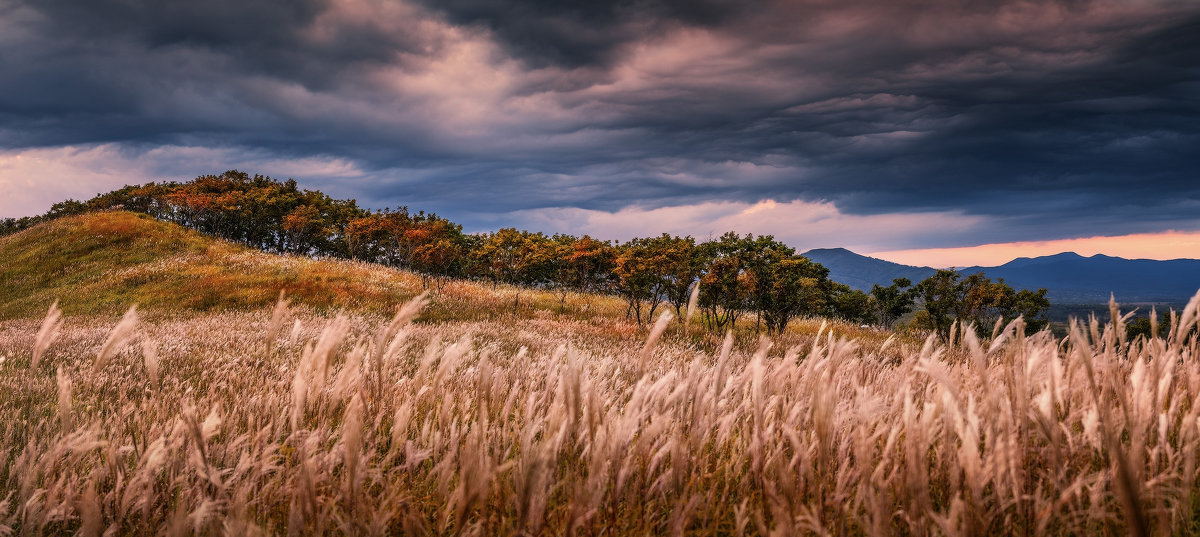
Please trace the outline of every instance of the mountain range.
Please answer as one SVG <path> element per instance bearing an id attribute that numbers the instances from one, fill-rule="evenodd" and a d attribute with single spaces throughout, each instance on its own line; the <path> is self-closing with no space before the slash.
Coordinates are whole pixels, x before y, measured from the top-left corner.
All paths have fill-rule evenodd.
<path id="1" fill-rule="evenodd" d="M 962 274 L 981 272 L 993 279 L 1000 278 L 1016 289 L 1048 289 L 1047 296 L 1052 302 L 1062 304 L 1097 304 L 1107 302 L 1111 293 L 1121 303 L 1184 303 L 1200 289 L 1200 259 L 1157 260 L 1120 258 L 1100 254 L 1085 257 L 1071 251 L 1047 256 L 1018 258 L 1002 265 L 991 267 L 976 266 L 957 269 Z M 842 248 L 812 249 L 802 254 L 830 269 L 830 278 L 856 289 L 867 291 L 875 284 L 889 285 L 894 278 L 909 278 L 914 284 L 933 274 L 936 269 L 901 264 L 861 255 Z"/>

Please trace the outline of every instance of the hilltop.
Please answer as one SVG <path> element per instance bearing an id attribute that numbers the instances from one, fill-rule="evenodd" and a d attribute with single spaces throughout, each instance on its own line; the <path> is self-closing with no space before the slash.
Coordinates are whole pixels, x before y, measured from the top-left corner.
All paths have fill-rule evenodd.
<path id="1" fill-rule="evenodd" d="M 127 186 L 84 201 L 65 200 L 38 217 L 0 220 L 0 235 L 26 232 L 4 241 L 13 265 L 4 276 L 16 282 L 0 300 L 0 314 L 27 315 L 38 313 L 52 298 L 65 297 L 68 313 L 118 310 L 131 302 L 158 309 L 252 309 L 270 304 L 281 292 L 313 308 L 384 312 L 417 293 L 416 281 L 438 288 L 432 318 L 492 319 L 510 308 L 514 317 L 539 312 L 571 315 L 580 320 L 634 318 L 640 325 L 651 321 L 664 307 L 681 316 L 689 302 L 700 323 L 713 334 L 737 327 L 737 320 L 753 321 L 753 331 L 780 335 L 794 319 L 838 319 L 852 325 L 890 324 L 877 299 L 863 292 L 868 281 L 904 268 L 878 260 L 857 279 L 838 275 L 862 257 L 845 250 L 830 250 L 832 271 L 771 236 L 740 235 L 731 231 L 705 241 L 665 234 L 616 242 L 581 236 L 503 228 L 490 233 L 466 234 L 458 224 L 433 214 L 401 207 L 367 211 L 351 199 L 338 199 L 288 182 L 232 170 L 219 176 L 205 175 L 190 181 Z M 988 305 L 956 310 L 958 317 L 989 326 L 980 316 L 992 311 L 1002 318 L 1037 318 L 1045 307 L 1043 297 L 1035 309 L 1019 308 L 1015 293 L 999 294 Z M 918 269 L 909 279 L 919 282 L 930 269 Z M 910 306 L 899 302 L 887 308 L 905 310 Z"/>
<path id="2" fill-rule="evenodd" d="M 914 284 L 931 276 L 937 271 L 928 267 L 916 267 L 864 256 L 843 248 L 824 248 L 806 251 L 803 255 L 829 269 L 830 278 L 858 290 L 869 291 L 873 285 L 888 286 L 897 278 L 907 278 Z"/>
<path id="3" fill-rule="evenodd" d="M 67 200 L 55 204 L 44 214 L 32 217 L 0 219 L 0 235 L 15 233 L 59 218 L 95 212 L 128 210 L 264 252 L 313 258 L 349 259 L 415 272 L 426 281 L 433 279 L 440 292 L 449 279 L 511 284 L 514 314 L 519 313 L 521 288 L 552 290 L 564 311 L 566 294 L 618 296 L 627 306 L 623 312 L 640 323 L 651 322 L 662 303 L 669 303 L 678 315 L 691 298 L 694 282 L 701 281 L 697 303 L 703 322 L 716 333 L 735 326 L 744 313 L 755 314 L 755 327 L 781 333 L 791 320 L 803 317 L 834 317 L 857 325 L 872 318 L 866 295 L 827 279 L 828 270 L 796 255 L 795 249 L 768 236 L 739 235 L 730 231 L 708 241 L 665 234 L 616 242 L 589 237 L 504 228 L 489 233 L 467 234 L 460 225 L 430 212 L 408 210 L 407 206 L 367 210 L 351 199 L 336 199 L 320 191 L 301 189 L 294 180 L 282 181 L 232 170 L 219 175 L 203 175 L 190 181 L 128 185 L 85 201 Z M 589 298 L 583 311 L 593 317 Z"/>
<path id="4" fill-rule="evenodd" d="M 116 313 L 136 304 L 143 308 L 164 311 L 195 310 L 247 310 L 272 306 L 282 290 L 292 302 L 315 309 L 386 313 L 423 291 L 421 275 L 372 263 L 267 253 L 219 239 L 144 215 L 125 211 L 108 211 L 58 218 L 0 239 L 0 282 L 0 318 L 43 315 L 47 306 L 56 299 L 66 314 Z M 425 318 L 467 320 L 487 319 L 511 311 L 514 288 L 466 281 L 450 281 L 439 291 Z M 584 301 L 591 317 L 597 314 L 614 317 L 624 312 L 614 297 L 574 295 L 566 304 L 567 313 Z M 560 309 L 559 296 L 523 288 L 521 315 Z"/>

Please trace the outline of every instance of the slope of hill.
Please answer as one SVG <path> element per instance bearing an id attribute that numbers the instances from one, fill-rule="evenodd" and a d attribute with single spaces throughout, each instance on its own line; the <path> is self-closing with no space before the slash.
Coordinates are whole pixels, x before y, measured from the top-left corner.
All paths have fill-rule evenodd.
<path id="1" fill-rule="evenodd" d="M 843 248 L 831 248 L 829 249 L 816 249 L 805 252 L 804 256 L 830 269 L 830 278 L 853 288 L 868 292 L 874 284 L 885 286 L 890 285 L 893 279 L 902 277 L 910 279 L 914 284 L 934 274 L 935 270 L 927 267 L 916 267 L 864 256 Z"/>
<path id="2" fill-rule="evenodd" d="M 366 263 L 268 254 L 220 240 L 145 216 L 128 212 L 104 212 L 57 219 L 0 239 L 0 319 L 43 314 L 54 299 L 67 314 L 109 313 L 122 311 L 131 305 L 160 310 L 248 309 L 272 306 L 282 290 L 293 302 L 319 310 L 340 309 L 385 313 L 423 291 L 420 275 Z M 452 280 L 440 290 L 424 318 L 485 319 L 512 310 L 514 288 Z M 549 292 L 521 290 L 522 314 L 560 309 L 558 298 Z M 625 311 L 614 297 L 586 297 L 589 314 L 603 313 L 615 317 Z"/>

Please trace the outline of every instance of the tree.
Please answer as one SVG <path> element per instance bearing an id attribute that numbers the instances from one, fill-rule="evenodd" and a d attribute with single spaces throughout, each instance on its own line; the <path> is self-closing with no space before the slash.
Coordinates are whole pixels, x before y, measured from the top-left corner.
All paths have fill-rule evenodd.
<path id="1" fill-rule="evenodd" d="M 617 279 L 614 271 L 616 264 L 617 251 L 609 242 L 597 240 L 585 235 L 580 238 L 571 240 L 563 253 L 564 257 L 561 261 L 562 278 L 565 284 L 583 293 L 606 293 L 611 291 Z M 590 299 L 585 306 L 590 309 Z"/>
<path id="2" fill-rule="evenodd" d="M 944 340 L 948 340 L 951 328 L 956 318 L 956 312 L 961 301 L 960 294 L 962 290 L 959 284 L 959 276 L 956 271 L 948 269 L 940 269 L 933 275 L 917 284 L 914 290 L 921 301 L 924 315 L 919 318 L 922 327 L 930 329 L 936 333 Z"/>
<path id="3" fill-rule="evenodd" d="M 422 274 L 422 281 L 423 287 L 427 286 L 427 279 L 432 278 L 437 289 L 441 290 L 448 278 L 455 275 L 464 255 L 462 243 L 452 236 L 441 236 L 429 240 L 421 244 L 414 250 L 413 259 L 414 268 Z"/>
<path id="4" fill-rule="evenodd" d="M 756 312 L 756 331 L 770 309 L 774 320 L 781 320 L 785 326 L 800 305 L 794 294 L 799 291 L 798 285 L 802 285 L 802 279 L 807 276 L 800 271 L 801 267 L 792 263 L 785 264 L 792 271 L 784 270 L 783 262 L 796 256 L 794 249 L 773 239 L 770 235 L 755 237 L 751 234 L 736 240 L 736 247 L 739 251 L 750 287 L 749 308 Z M 773 330 L 768 325 L 768 332 Z"/>
<path id="5" fill-rule="evenodd" d="M 736 322 L 740 315 L 751 307 L 756 283 L 747 272 L 748 264 L 747 253 L 743 239 L 733 232 L 727 232 L 716 240 L 703 243 L 701 247 L 702 254 L 708 261 L 700 282 L 699 305 L 710 328 L 717 331 L 736 326 Z"/>
<path id="6" fill-rule="evenodd" d="M 611 288 L 615 278 L 613 272 L 615 265 L 617 253 L 611 243 L 594 239 L 589 236 L 585 235 L 580 238 L 571 242 L 565 261 L 567 273 L 566 279 L 573 287 L 582 292 L 601 293 L 608 292 Z"/>
<path id="7" fill-rule="evenodd" d="M 697 247 L 697 257 L 702 270 L 699 301 L 706 323 L 716 331 L 735 326 L 738 318 L 747 311 L 757 312 L 757 319 L 771 333 L 781 333 L 790 321 L 800 315 L 825 314 L 832 306 L 832 283 L 828 278 L 829 271 L 823 266 L 795 253 L 794 249 L 776 240 L 770 235 L 756 237 L 752 235 L 742 237 L 730 231 L 716 240 L 706 242 Z"/>
<path id="8" fill-rule="evenodd" d="M 911 281 L 906 278 L 897 278 L 892 280 L 892 284 L 886 287 L 882 287 L 877 284 L 873 285 L 870 294 L 873 299 L 872 305 L 875 310 L 875 314 L 879 324 L 886 328 L 891 328 L 895 321 L 913 310 L 915 296 Z"/>
<path id="9" fill-rule="evenodd" d="M 839 283 L 833 283 L 831 299 L 833 316 L 855 324 L 868 324 L 874 322 L 876 310 L 873 297 L 864 292 Z"/>
<path id="10" fill-rule="evenodd" d="M 678 317 L 682 318 L 682 309 L 689 301 L 691 287 L 700 276 L 702 265 L 700 254 L 692 237 L 680 237 L 663 234 L 657 237 L 631 239 L 618 248 L 613 273 L 616 277 L 618 290 L 628 303 L 627 316 L 633 315 L 641 323 L 644 306 L 647 320 L 652 319 L 658 307 L 665 302 L 674 306 Z"/>
<path id="11" fill-rule="evenodd" d="M 690 299 L 692 288 L 700 278 L 703 267 L 703 258 L 693 238 L 689 236 L 681 237 L 664 234 L 655 240 L 657 256 L 654 261 L 659 265 L 663 280 L 662 289 L 663 297 L 675 310 L 676 317 L 681 323 L 686 321 L 684 310 Z"/>
<path id="12" fill-rule="evenodd" d="M 299 254 L 308 255 L 315 253 L 320 242 L 324 229 L 321 212 L 315 207 L 307 205 L 301 205 L 286 215 L 283 219 L 281 227 L 287 238 L 286 243 L 290 245 L 291 252 Z"/>
<path id="13" fill-rule="evenodd" d="M 550 276 L 547 285 L 553 290 L 559 301 L 559 313 L 565 311 L 565 303 L 570 290 L 575 288 L 572 268 L 569 262 L 575 244 L 578 240 L 574 236 L 566 234 L 556 234 L 546 241 L 540 242 L 538 246 L 542 251 L 538 254 L 546 259 Z"/>
<path id="14" fill-rule="evenodd" d="M 88 207 L 85 203 L 72 199 L 67 200 L 53 204 L 46 214 L 48 219 L 81 214 L 87 211 Z"/>
<path id="15" fill-rule="evenodd" d="M 519 305 L 521 286 L 532 286 L 547 283 L 552 276 L 553 262 L 544 243 L 550 240 L 542 234 L 516 230 L 512 228 L 504 228 L 486 237 L 474 255 L 486 264 L 488 272 L 494 283 L 503 282 L 516 286 L 513 309 L 515 313 Z"/>
<path id="16" fill-rule="evenodd" d="M 812 315 L 822 313 L 825 309 L 831 282 L 827 278 L 829 270 L 803 256 L 787 255 L 771 262 L 757 266 L 750 274 L 755 283 L 755 304 L 769 333 L 778 334 L 783 332 L 791 320 L 802 315 Z"/>
<path id="17" fill-rule="evenodd" d="M 1041 288 L 1036 291 L 1022 290 L 1010 295 L 1006 302 L 1002 306 L 1002 312 L 1003 318 L 1006 323 L 1019 316 L 1023 317 L 1027 335 L 1032 334 L 1045 329 L 1049 322 L 1045 315 L 1050 306 L 1050 302 L 1046 297 L 1047 289 Z"/>
<path id="18" fill-rule="evenodd" d="M 1152 310 L 1148 316 L 1140 316 L 1133 319 L 1126 324 L 1126 335 L 1128 340 L 1132 341 L 1139 337 L 1148 338 L 1157 337 L 1164 338 L 1168 337 L 1170 333 L 1170 326 L 1156 311 Z"/>
<path id="19" fill-rule="evenodd" d="M 388 250 L 390 240 L 393 235 L 388 219 L 381 213 L 375 213 L 350 220 L 346 226 L 346 239 L 347 247 L 351 257 L 368 262 L 385 264 L 389 261 L 385 254 Z"/>
<path id="20" fill-rule="evenodd" d="M 990 330 L 997 320 L 1003 320 L 1004 306 L 1012 301 L 1014 292 L 1012 288 L 1004 283 L 1003 278 L 993 283 L 982 271 L 968 275 L 960 281 L 960 300 L 956 309 L 956 316 L 962 324 L 973 324 L 981 334 L 986 330 Z"/>
<path id="21" fill-rule="evenodd" d="M 1044 328 L 1047 323 L 1043 315 L 1050 305 L 1044 288 L 1036 292 L 1027 290 L 1016 292 L 1001 279 L 993 283 L 982 271 L 960 279 L 960 275 L 952 270 L 939 270 L 934 275 L 919 283 L 914 289 L 918 297 L 922 299 L 923 314 L 917 317 L 919 325 L 933 330 L 944 340 L 949 339 L 950 329 L 955 321 L 962 325 L 973 325 L 982 336 L 997 322 L 1006 323 L 1020 316 L 1027 318 L 1026 331 L 1032 333 Z"/>
<path id="22" fill-rule="evenodd" d="M 659 260 L 655 259 L 657 246 L 652 239 L 634 238 L 620 246 L 616 256 L 614 274 L 617 280 L 617 289 L 627 304 L 627 317 L 634 316 L 640 325 L 643 321 L 643 308 L 647 310 L 646 319 L 651 319 L 659 304 L 666 283 L 662 273 L 662 267 Z"/>
<path id="23" fill-rule="evenodd" d="M 411 249 L 410 260 L 411 268 L 421 273 L 423 286 L 427 286 L 427 280 L 431 277 L 440 291 L 447 278 L 460 274 L 463 268 L 466 255 L 466 244 L 460 226 L 438 216 L 431 214 L 414 221 L 412 226 L 403 234 L 404 239 Z"/>

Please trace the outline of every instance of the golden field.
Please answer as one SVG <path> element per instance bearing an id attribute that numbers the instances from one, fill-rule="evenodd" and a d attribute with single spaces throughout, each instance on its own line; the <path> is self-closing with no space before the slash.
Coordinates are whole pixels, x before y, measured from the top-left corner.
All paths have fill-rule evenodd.
<path id="1" fill-rule="evenodd" d="M 418 277 L 359 264 L 266 256 L 184 234 L 146 246 L 140 233 L 111 232 L 112 241 L 84 250 L 68 233 L 90 223 L 76 221 L 73 228 L 39 228 L 0 240 L 9 286 L 0 312 L 0 534 L 165 535 L 204 534 L 679 535 L 1187 535 L 1199 532 L 1200 364 L 1196 335 L 1200 300 L 1192 300 L 1164 339 L 1127 341 L 1119 313 L 1110 321 L 1077 324 L 1063 341 L 1045 332 L 1027 338 L 1018 321 L 983 342 L 968 331 L 950 345 L 807 320 L 773 344 L 745 332 L 725 341 L 667 317 L 653 328 L 627 323 L 617 300 L 576 296 L 562 312 L 555 297 L 541 294 L 512 315 L 510 289 L 455 283 L 431 298 L 421 295 Z M 195 303 L 195 293 L 240 290 L 235 300 Z M 30 257 L 36 241 L 63 241 Z M 195 284 L 209 270 L 218 284 Z M 275 301 L 282 287 L 296 304 Z M 46 275 L 29 269 L 44 262 Z"/>

